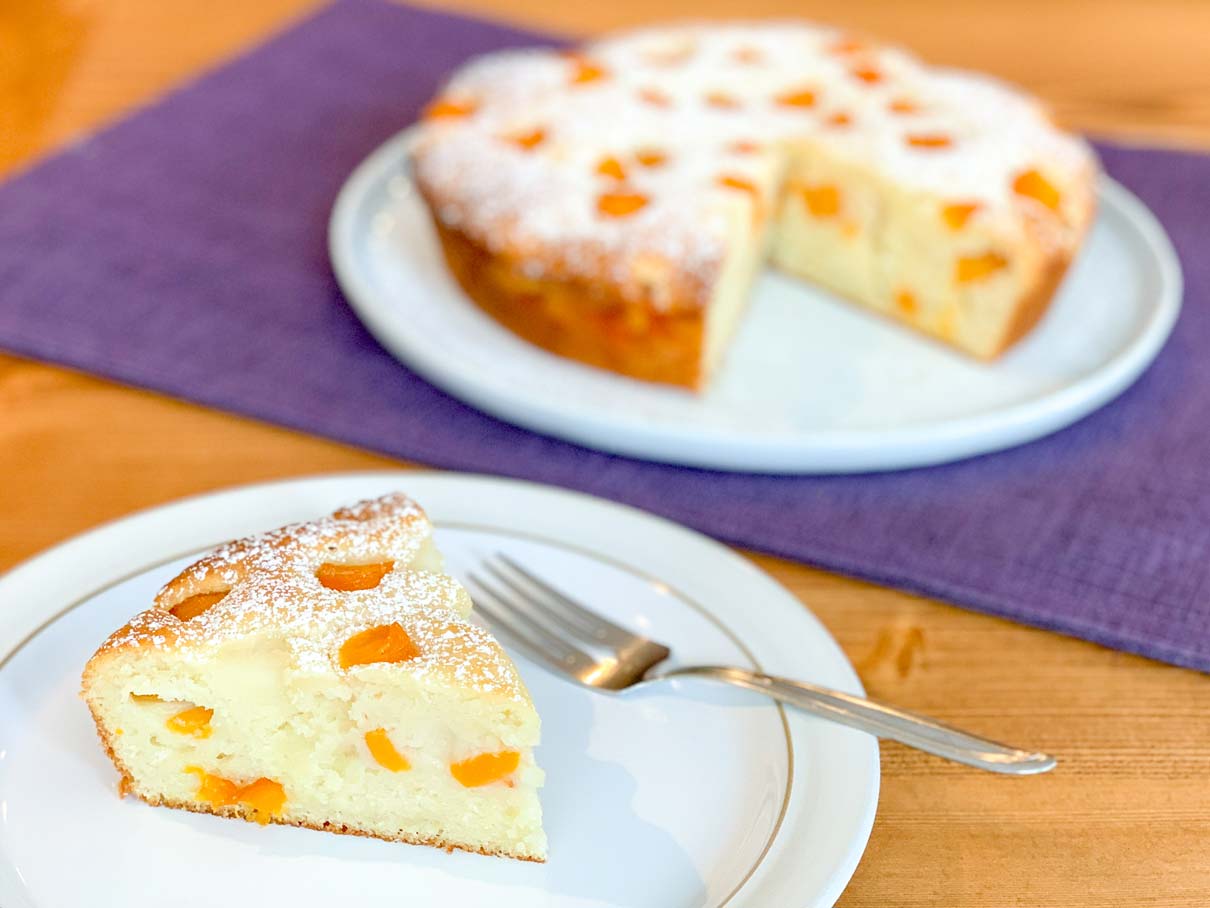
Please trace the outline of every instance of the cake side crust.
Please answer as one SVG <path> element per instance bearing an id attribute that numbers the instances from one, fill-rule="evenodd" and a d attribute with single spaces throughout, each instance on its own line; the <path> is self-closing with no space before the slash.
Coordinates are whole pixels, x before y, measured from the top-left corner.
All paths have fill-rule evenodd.
<path id="1" fill-rule="evenodd" d="M 464 231 L 443 224 L 430 204 L 433 221 L 449 269 L 471 301 L 497 321 L 527 341 L 558 355 L 635 378 L 696 389 L 703 385 L 705 376 L 702 352 L 705 328 L 705 308 L 693 300 L 678 300 L 665 307 L 630 299 L 619 285 L 578 279 L 534 278 L 526 276 L 521 263 L 494 252 Z"/>
<path id="2" fill-rule="evenodd" d="M 426 838 L 410 836 L 389 836 L 368 830 L 353 828 L 343 824 L 339 826 L 327 823 L 317 824 L 302 820 L 273 816 L 268 819 L 268 824 L 296 827 L 331 833 L 356 836 L 413 845 L 429 846 L 450 852 L 456 850 L 492 857 L 504 857 L 536 863 L 545 863 L 545 858 L 499 849 L 491 850 L 480 847 L 443 840 L 439 838 Z M 244 808 L 238 807 L 215 808 L 194 802 L 143 795 L 127 783 L 123 793 L 128 793 L 151 806 L 160 806 L 231 819 L 240 819 L 251 822 Z"/>
<path id="3" fill-rule="evenodd" d="M 1034 286 L 1019 298 L 1012 318 L 998 348 L 987 359 L 996 359 L 1031 331 L 1048 311 L 1072 261 L 1070 253 L 1055 251 L 1047 257 L 1041 269 L 1040 275 Z"/>

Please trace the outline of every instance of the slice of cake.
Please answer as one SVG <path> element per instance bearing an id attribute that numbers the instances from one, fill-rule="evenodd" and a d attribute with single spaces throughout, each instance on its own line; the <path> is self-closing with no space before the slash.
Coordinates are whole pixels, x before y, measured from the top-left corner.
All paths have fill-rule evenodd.
<path id="1" fill-rule="evenodd" d="M 467 620 L 472 606 L 468 595 L 442 568 L 429 521 L 419 506 L 400 494 L 341 509 L 330 517 L 230 543 L 187 568 L 160 591 L 152 608 L 140 613 L 103 643 L 83 672 L 83 692 L 106 750 L 121 775 L 121 789 L 149 803 L 214 814 L 541 861 L 547 852 L 537 791 L 544 779 L 532 753 L 539 740 L 539 718 L 514 665 L 488 632 Z"/>
<path id="2" fill-rule="evenodd" d="M 456 72 L 426 111 L 413 148 L 413 171 L 453 274 L 471 299 L 514 332 L 555 353 L 638 378 L 700 388 L 721 359 L 748 299 L 753 278 L 766 262 L 979 358 L 992 358 L 1022 337 L 1044 313 L 1092 218 L 1096 161 L 1086 143 L 1056 128 L 1038 102 L 990 78 L 928 67 L 897 48 L 804 22 L 653 27 L 594 42 L 569 53 L 549 50 L 505 51 L 472 61 Z"/>

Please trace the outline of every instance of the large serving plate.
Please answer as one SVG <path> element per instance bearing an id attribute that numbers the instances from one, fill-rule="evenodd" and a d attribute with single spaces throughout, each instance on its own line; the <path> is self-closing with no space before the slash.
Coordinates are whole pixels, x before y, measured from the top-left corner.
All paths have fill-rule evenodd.
<path id="1" fill-rule="evenodd" d="M 352 307 L 384 346 L 415 371 L 455 396 L 503 420 L 601 450 L 664 462 L 729 470 L 792 473 L 829 473 L 895 469 L 944 462 L 1021 444 L 1065 427 L 1108 402 L 1130 385 L 1156 356 L 1174 324 L 1181 302 L 1180 264 L 1163 229 L 1140 200 L 1109 178 L 1100 179 L 1096 224 L 1047 316 L 1027 338 L 994 364 L 978 363 L 821 291 L 770 271 L 762 277 L 724 365 L 703 395 L 631 380 L 546 353 L 499 326 L 466 298 L 447 270 L 428 216 L 408 174 L 406 131 L 382 146 L 351 175 L 334 208 L 329 234 L 332 264 Z"/>

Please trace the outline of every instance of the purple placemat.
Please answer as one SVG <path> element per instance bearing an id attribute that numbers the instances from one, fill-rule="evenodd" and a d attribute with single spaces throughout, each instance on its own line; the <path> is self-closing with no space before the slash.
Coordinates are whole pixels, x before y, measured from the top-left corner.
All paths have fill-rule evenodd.
<path id="1" fill-rule="evenodd" d="M 348 173 L 367 153 L 413 118 L 444 74 L 471 54 L 542 38 L 492 24 L 364 0 L 344 0 L 154 106 L 0 186 L 0 347 L 437 466 L 517 476 L 572 487 L 646 508 L 726 540 L 1179 664 L 1210 671 L 1210 272 L 1210 156 L 1102 147 L 1106 168 L 1145 200 L 1171 233 L 1187 271 L 1185 308 L 1166 351 L 1138 383 L 1115 403 L 1064 432 L 1022 448 L 945 467 L 861 477 L 789 478 L 735 475 L 654 465 L 597 453 L 510 427 L 458 403 L 397 364 L 368 335 L 345 304 L 328 267 L 325 232 L 331 202 Z"/>

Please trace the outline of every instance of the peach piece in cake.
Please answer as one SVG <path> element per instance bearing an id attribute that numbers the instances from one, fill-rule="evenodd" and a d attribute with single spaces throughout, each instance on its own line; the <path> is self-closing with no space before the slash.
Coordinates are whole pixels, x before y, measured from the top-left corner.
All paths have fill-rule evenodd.
<path id="1" fill-rule="evenodd" d="M 651 148 L 643 148 L 635 152 L 635 159 L 641 166 L 649 168 L 655 168 L 663 166 L 668 162 L 669 158 L 668 154 L 662 150 Z"/>
<path id="2" fill-rule="evenodd" d="M 382 580 L 394 567 L 393 561 L 364 564 L 345 564 L 325 562 L 317 569 L 316 576 L 323 587 L 338 591 L 356 591 L 376 588 Z"/>
<path id="3" fill-rule="evenodd" d="M 534 149 L 546 139 L 546 131 L 541 128 L 534 128 L 526 131 L 508 136 L 507 140 L 521 149 L 526 151 Z"/>
<path id="4" fill-rule="evenodd" d="M 399 622 L 372 627 L 352 636 L 341 645 L 339 652 L 340 668 L 347 669 L 353 666 L 376 663 L 400 663 L 420 656 L 420 652 Z"/>
<path id="5" fill-rule="evenodd" d="M 261 777 L 239 789 L 236 796 L 239 803 L 249 808 L 252 813 L 252 819 L 260 825 L 265 825 L 274 817 L 280 814 L 287 800 L 283 785 L 273 780 Z"/>
<path id="6" fill-rule="evenodd" d="M 392 772 L 408 771 L 411 767 L 410 762 L 396 750 L 385 729 L 378 728 L 365 733 L 364 739 L 368 749 L 377 763 L 384 768 Z"/>
<path id="7" fill-rule="evenodd" d="M 951 147 L 954 143 L 950 136 L 940 133 L 916 133 L 907 135 L 906 141 L 909 146 L 922 149 L 943 149 Z"/>
<path id="8" fill-rule="evenodd" d="M 581 58 L 574 61 L 575 66 L 571 80 L 573 84 L 579 85 L 596 82 L 607 77 L 608 71 L 601 65 L 593 61 Z"/>
<path id="9" fill-rule="evenodd" d="M 635 192 L 611 192 L 599 195 L 597 201 L 597 209 L 600 214 L 613 218 L 627 217 L 637 212 L 646 206 L 649 200 L 645 195 Z"/>
<path id="10" fill-rule="evenodd" d="M 855 67 L 850 71 L 852 76 L 864 83 L 870 85 L 878 84 L 884 80 L 884 76 L 881 70 L 870 64 L 866 64 Z"/>
<path id="11" fill-rule="evenodd" d="M 900 290 L 895 297 L 895 303 L 898 310 L 903 314 L 910 317 L 915 316 L 919 310 L 919 304 L 914 294 L 908 290 Z"/>
<path id="12" fill-rule="evenodd" d="M 615 156 L 605 156 L 597 165 L 595 169 L 596 173 L 603 176 L 607 176 L 620 181 L 626 179 L 626 172 L 621 162 Z"/>
<path id="13" fill-rule="evenodd" d="M 943 206 L 942 211 L 943 220 L 950 229 L 956 231 L 961 229 L 969 219 L 981 206 L 977 203 L 952 203 Z"/>
<path id="14" fill-rule="evenodd" d="M 815 90 L 805 88 L 787 91 L 775 97 L 776 104 L 786 107 L 797 108 L 810 108 L 815 106 L 817 98 Z"/>
<path id="15" fill-rule="evenodd" d="M 232 781 L 224 777 L 208 773 L 198 766 L 187 766 L 185 771 L 196 776 L 199 782 L 195 796 L 198 800 L 206 803 L 214 807 L 224 807 L 234 805 L 237 801 L 239 787 Z"/>
<path id="16" fill-rule="evenodd" d="M 978 255 L 960 257 L 956 262 L 954 276 L 955 281 L 960 284 L 969 283 L 985 279 L 1006 267 L 1009 261 L 1002 255 L 992 250 Z"/>
<path id="17" fill-rule="evenodd" d="M 460 118 L 469 116 L 476 111 L 477 106 L 474 101 L 449 98 L 438 98 L 427 106 L 422 115 L 424 119 Z"/>
<path id="18" fill-rule="evenodd" d="M 1021 173 L 1014 179 L 1013 190 L 1019 195 L 1036 200 L 1053 211 L 1058 211 L 1060 207 L 1061 197 L 1059 190 L 1036 169 L 1031 169 Z"/>
<path id="19" fill-rule="evenodd" d="M 515 772 L 519 764 L 519 754 L 515 751 L 502 751 L 494 753 L 484 753 L 468 759 L 451 764 L 450 770 L 454 777 L 465 787 L 478 787 L 496 782 Z"/>
<path id="20" fill-rule="evenodd" d="M 217 591 L 218 592 L 196 594 L 185 599 L 170 608 L 169 612 L 182 621 L 187 621 L 203 613 L 227 596 L 229 590 Z"/>
<path id="21" fill-rule="evenodd" d="M 832 217 L 839 213 L 841 205 L 840 191 L 833 185 L 805 186 L 800 187 L 800 193 L 809 212 L 816 217 Z"/>
<path id="22" fill-rule="evenodd" d="M 178 734 L 189 735 L 200 738 L 208 738 L 213 733 L 210 723 L 213 716 L 213 710 L 202 706 L 193 706 L 173 715 L 166 722 L 166 726 L 172 731 Z"/>

